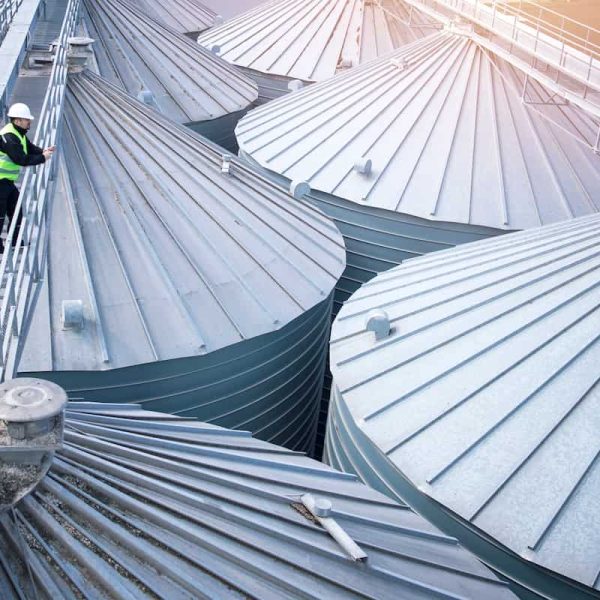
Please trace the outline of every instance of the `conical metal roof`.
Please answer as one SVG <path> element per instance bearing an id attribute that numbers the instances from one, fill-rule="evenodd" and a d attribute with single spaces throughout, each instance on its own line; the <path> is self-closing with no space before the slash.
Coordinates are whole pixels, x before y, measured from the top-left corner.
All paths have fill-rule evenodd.
<path id="1" fill-rule="evenodd" d="M 157 18 L 180 33 L 196 33 L 204 31 L 213 26 L 217 14 L 202 2 L 198 0 L 170 0 L 167 2 L 156 0 L 132 0 L 140 9 L 148 14 Z"/>
<path id="2" fill-rule="evenodd" d="M 355 440 L 354 453 L 364 459 L 357 469 L 367 482 L 407 501 L 443 529 L 450 531 L 499 571 L 550 598 L 595 598 L 600 587 L 600 435 L 600 388 L 597 381 L 600 358 L 600 215 L 593 215 L 559 224 L 491 239 L 408 261 L 365 284 L 342 308 L 332 329 L 331 362 L 335 388 L 328 434 L 329 457 L 334 467 L 343 451 L 337 439 Z"/>
<path id="3" fill-rule="evenodd" d="M 599 125 L 576 107 L 555 102 L 551 94 L 532 80 L 525 86 L 525 75 L 478 45 L 468 33 L 440 32 L 349 73 L 311 87 L 254 110 L 240 122 L 236 131 L 242 152 L 267 169 L 288 179 L 308 181 L 313 189 L 370 208 L 382 209 L 431 221 L 482 226 L 506 230 L 523 229 L 597 212 L 600 207 L 600 157 L 589 148 L 594 145 Z M 529 103 L 521 101 L 524 89 Z"/>
<path id="4" fill-rule="evenodd" d="M 210 52 L 200 47 L 188 38 L 149 16 L 132 0 L 85 0 L 84 4 L 86 11 L 89 34 L 96 39 L 94 48 L 100 74 L 108 80 L 136 96 L 150 93 L 148 102 L 173 120 L 182 123 L 192 123 L 216 119 L 248 108 L 256 99 L 258 94 L 256 84 Z"/>
<path id="5" fill-rule="evenodd" d="M 102 370 L 189 356 L 202 355 L 263 334 L 276 331 L 327 299 L 344 267 L 344 242 L 332 222 L 304 201 L 296 201 L 235 158 L 223 158 L 217 147 L 170 121 L 93 74 L 85 72 L 69 80 L 65 121 L 64 158 L 68 172 L 54 201 L 51 222 L 49 272 L 20 370 Z M 82 300 L 85 328 L 66 329 L 61 318 L 63 300 Z"/>
<path id="6" fill-rule="evenodd" d="M 225 19 L 229 19 L 239 14 L 247 11 L 267 2 L 269 0 L 203 0 L 203 4 Z"/>
<path id="7" fill-rule="evenodd" d="M 356 479 L 303 456 L 254 439 L 247 434 L 140 410 L 133 406 L 74 404 L 67 411 L 64 449 L 57 454 L 50 472 L 34 493 L 22 500 L 12 514 L 0 517 L 0 596 L 5 600 L 25 597 L 55 600 L 65 598 L 254 598 L 279 600 L 283 598 L 359 598 L 428 600 L 432 597 L 506 599 L 514 598 L 508 587 L 466 551 L 408 509 L 358 483 Z M 353 561 L 342 547 L 312 515 L 301 500 L 308 493 L 318 504 L 331 503 L 329 516 L 367 555 L 366 561 Z"/>
<path id="8" fill-rule="evenodd" d="M 415 12 L 412 26 L 405 25 L 400 19 L 408 17 L 410 8 L 401 0 L 384 0 L 381 4 L 364 0 L 275 0 L 261 5 L 201 35 L 197 41 L 206 47 L 218 46 L 221 57 L 233 64 L 260 73 L 312 82 L 331 78 L 337 72 L 375 58 L 431 32 L 429 19 Z"/>

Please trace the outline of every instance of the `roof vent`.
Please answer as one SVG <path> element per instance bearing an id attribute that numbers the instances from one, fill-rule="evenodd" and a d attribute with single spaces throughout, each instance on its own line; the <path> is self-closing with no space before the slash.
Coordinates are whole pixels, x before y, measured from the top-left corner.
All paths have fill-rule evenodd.
<path id="1" fill-rule="evenodd" d="M 221 172 L 227 175 L 231 172 L 230 171 L 232 156 L 228 154 L 224 154 L 223 156 L 222 154 L 222 159 Z"/>
<path id="2" fill-rule="evenodd" d="M 302 199 L 311 192 L 311 187 L 307 182 L 303 181 L 292 181 L 290 185 L 289 192 L 295 199 Z"/>
<path id="3" fill-rule="evenodd" d="M 304 82 L 298 79 L 292 79 L 288 84 L 288 88 L 291 92 L 295 92 L 301 90 L 304 86 Z"/>
<path id="4" fill-rule="evenodd" d="M 368 556 L 361 548 L 339 524 L 331 517 L 332 507 L 331 502 L 326 499 L 320 498 L 316 498 L 308 493 L 301 496 L 301 502 L 314 518 L 333 538 L 347 554 L 353 560 L 362 562 L 367 561 Z"/>
<path id="5" fill-rule="evenodd" d="M 29 378 L 19 378 L 0 384 L 0 513 L 13 507 L 19 500 L 32 491 L 46 474 L 51 465 L 54 452 L 62 447 L 64 424 L 64 410 L 67 400 L 67 396 L 64 390 L 55 384 L 47 381 Z"/>
<path id="6" fill-rule="evenodd" d="M 372 160 L 367 158 L 359 158 L 354 164 L 354 170 L 359 173 L 367 176 L 371 174 L 372 170 Z"/>
<path id="7" fill-rule="evenodd" d="M 368 312 L 365 325 L 367 329 L 365 330 L 374 332 L 376 340 L 381 340 L 390 335 L 391 331 L 391 326 L 389 317 L 386 311 L 378 309 Z"/>
<path id="8" fill-rule="evenodd" d="M 402 71 L 409 67 L 410 63 L 409 62 L 406 58 L 398 57 L 400 58 L 394 58 L 390 59 L 390 64 L 391 64 L 399 70 Z"/>
<path id="9" fill-rule="evenodd" d="M 86 67 L 88 61 L 91 56 L 91 45 L 95 40 L 92 38 L 81 36 L 77 36 L 68 38 L 69 47 L 68 56 L 68 64 L 71 71 L 76 72 L 81 70 Z"/>
<path id="10" fill-rule="evenodd" d="M 217 14 L 214 19 L 212 25 L 215 27 L 222 25 L 224 23 L 224 19 L 222 15 L 218 14 Z"/>
<path id="11" fill-rule="evenodd" d="M 76 36 L 68 38 L 69 46 L 71 50 L 76 51 L 91 51 L 91 45 L 96 41 L 92 38 L 83 36 Z"/>
<path id="12" fill-rule="evenodd" d="M 142 89 L 137 95 L 137 99 L 143 103 L 150 106 L 156 106 L 156 103 L 154 95 L 151 91 L 146 89 Z"/>
<path id="13" fill-rule="evenodd" d="M 214 44 L 209 47 L 210 52 L 211 52 L 216 55 L 220 55 L 221 49 L 221 48 L 218 44 Z"/>
<path id="14" fill-rule="evenodd" d="M 84 324 L 83 304 L 82 300 L 63 300 L 61 307 L 61 316 L 62 326 L 64 330 L 78 329 L 79 330 L 83 328 Z"/>

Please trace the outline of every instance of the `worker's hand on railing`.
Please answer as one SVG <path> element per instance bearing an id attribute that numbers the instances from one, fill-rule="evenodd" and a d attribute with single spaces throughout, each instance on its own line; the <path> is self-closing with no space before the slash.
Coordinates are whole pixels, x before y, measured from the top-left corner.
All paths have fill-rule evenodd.
<path id="1" fill-rule="evenodd" d="M 48 161 L 51 157 L 53 153 L 55 150 L 55 146 L 51 146 L 43 150 L 43 155 L 46 161 Z"/>

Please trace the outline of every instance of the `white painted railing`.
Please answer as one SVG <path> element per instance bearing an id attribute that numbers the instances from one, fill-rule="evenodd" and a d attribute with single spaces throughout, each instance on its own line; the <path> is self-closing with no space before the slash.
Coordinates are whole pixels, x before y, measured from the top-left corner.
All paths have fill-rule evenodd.
<path id="1" fill-rule="evenodd" d="M 1 44 L 19 7 L 23 0 L 0 0 L 0 44 Z"/>
<path id="2" fill-rule="evenodd" d="M 554 92 L 575 103 L 595 116 L 600 118 L 600 31 L 589 26 L 564 16 L 534 1 L 524 0 L 509 2 L 498 0 L 404 0 L 407 4 L 443 23 L 449 23 L 458 16 L 489 33 L 485 35 L 473 36 L 487 47 L 540 81 Z"/>
<path id="3" fill-rule="evenodd" d="M 24 336 L 31 318 L 33 294 L 40 279 L 47 251 L 46 221 L 46 209 L 49 196 L 52 192 L 58 158 L 56 154 L 49 162 L 32 169 L 27 169 L 22 185 L 16 215 L 22 214 L 23 218 L 20 231 L 16 234 L 16 218 L 12 219 L 4 245 L 5 249 L 0 264 L 0 382 L 15 377 Z M 67 58 L 69 47 L 68 40 L 74 33 L 78 15 L 80 0 L 69 0 L 58 43 L 45 99 L 40 115 L 35 141 L 40 147 L 48 147 L 57 144 L 59 138 L 68 72 Z"/>

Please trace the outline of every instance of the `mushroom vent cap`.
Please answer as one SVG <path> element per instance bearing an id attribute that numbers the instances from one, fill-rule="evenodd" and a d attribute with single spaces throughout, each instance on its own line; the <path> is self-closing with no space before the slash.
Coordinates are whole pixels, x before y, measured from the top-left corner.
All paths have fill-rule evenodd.
<path id="1" fill-rule="evenodd" d="M 43 380 L 28 378 L 20 378 L 0 384 L 0 512 L 11 508 L 23 497 L 32 491 L 46 474 L 52 462 L 54 452 L 62 447 L 64 424 L 64 410 L 67 400 L 66 392 L 56 384 Z"/>

